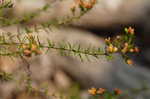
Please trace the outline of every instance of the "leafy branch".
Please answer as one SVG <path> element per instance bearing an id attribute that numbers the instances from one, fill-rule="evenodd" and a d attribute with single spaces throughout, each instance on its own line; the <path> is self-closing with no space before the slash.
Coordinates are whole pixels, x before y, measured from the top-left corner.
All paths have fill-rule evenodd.
<path id="1" fill-rule="evenodd" d="M 47 27 L 47 28 L 53 25 L 53 26 L 64 25 L 68 24 L 74 21 L 79 19 L 89 11 L 92 9 L 95 4 L 96 3 L 91 2 L 90 5 L 91 3 L 91 7 L 87 7 L 83 5 L 85 4 L 80 4 L 79 1 L 76 5 L 69 9 L 72 11 L 72 15 L 70 17 L 69 15 L 58 19 L 56 18 L 57 19 L 48 20 L 47 22 L 39 24 L 43 27 Z M 46 11 L 51 8 L 52 8 L 50 4 L 46 4 L 45 6 L 40 9 L 38 9 L 38 10 L 28 14 L 26 14 L 21 18 L 17 18 L 11 17 L 13 18 L 7 18 L 5 15 L 1 14 L 0 17 L 0 25 L 3 26 L 7 26 L 19 24 L 20 25 L 28 23 L 32 21 L 32 19 L 36 18 L 36 17 L 40 16 L 41 13 Z M 13 4 L 10 0 L 9 2 L 6 2 L 2 3 L 1 8 L 0 6 L 0 10 L 3 14 L 3 10 L 7 8 L 13 9 L 11 8 L 13 8 Z M 75 13 L 76 9 L 80 9 L 80 12 L 77 16 Z"/>
<path id="2" fill-rule="evenodd" d="M 100 48 L 84 48 L 79 45 L 75 45 L 68 43 L 57 43 L 53 42 L 48 39 L 47 39 L 46 43 L 41 43 L 41 42 L 38 36 L 39 35 L 35 36 L 35 34 L 30 33 L 26 33 L 26 34 L 22 36 L 21 34 L 19 35 L 11 35 L 11 33 L 8 35 L 4 35 L 4 32 L 0 37 L 0 46 L 1 44 L 0 55 L 3 56 L 21 56 L 30 57 L 33 55 L 39 55 L 43 53 L 43 52 L 47 52 L 51 49 L 57 50 L 61 52 L 61 54 L 68 55 L 72 53 L 75 55 L 79 56 L 81 60 L 82 60 L 83 55 L 87 57 L 88 60 L 88 56 L 92 56 L 98 58 L 103 55 L 104 56 L 110 56 L 115 53 L 120 53 L 125 60 L 128 64 L 131 64 L 131 60 L 129 60 L 128 54 L 133 53 L 138 53 L 139 51 L 139 49 L 134 45 L 134 41 L 135 37 L 133 29 L 130 26 L 129 28 L 125 28 L 125 32 L 124 35 L 117 36 L 112 39 L 110 38 L 105 39 L 106 45 L 104 48 L 98 47 Z M 14 50 L 14 51 L 11 50 L 12 46 Z M 12 40 L 16 39 L 15 40 L 15 41 Z"/>

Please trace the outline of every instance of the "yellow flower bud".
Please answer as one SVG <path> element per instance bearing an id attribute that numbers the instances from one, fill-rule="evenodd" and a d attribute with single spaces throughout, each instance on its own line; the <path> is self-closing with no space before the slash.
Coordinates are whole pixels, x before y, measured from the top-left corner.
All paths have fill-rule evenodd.
<path id="1" fill-rule="evenodd" d="M 24 49 L 28 49 L 29 47 L 27 44 L 23 44 L 22 47 Z"/>
<path id="2" fill-rule="evenodd" d="M 36 51 L 37 49 L 37 45 L 33 44 L 31 46 L 31 51 Z"/>
<path id="3" fill-rule="evenodd" d="M 130 52 L 133 53 L 134 51 L 134 49 L 130 49 Z"/>
<path id="4" fill-rule="evenodd" d="M 97 92 L 96 88 L 92 88 L 88 90 L 89 94 L 94 95 L 96 95 L 96 90 Z"/>
<path id="5" fill-rule="evenodd" d="M 131 59 L 127 59 L 126 63 L 130 65 L 133 65 L 133 61 Z"/>
<path id="6" fill-rule="evenodd" d="M 113 49 L 113 52 L 117 52 L 118 50 L 117 46 L 116 48 L 115 46 Z"/>
<path id="7" fill-rule="evenodd" d="M 112 53 L 114 49 L 112 44 L 108 46 L 107 49 L 108 52 Z"/>

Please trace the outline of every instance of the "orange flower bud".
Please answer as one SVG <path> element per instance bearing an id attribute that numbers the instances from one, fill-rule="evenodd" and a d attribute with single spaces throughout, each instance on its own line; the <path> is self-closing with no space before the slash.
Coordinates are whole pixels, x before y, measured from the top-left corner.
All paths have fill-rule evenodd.
<path id="1" fill-rule="evenodd" d="M 107 90 L 103 88 L 99 88 L 97 91 L 97 94 L 104 94 L 106 91 Z"/>
<path id="2" fill-rule="evenodd" d="M 133 36 L 134 32 L 134 29 L 131 27 L 128 28 L 128 33 L 132 34 Z"/>
<path id="3" fill-rule="evenodd" d="M 135 52 L 139 53 L 140 51 L 138 47 L 136 47 L 134 48 Z"/>
<path id="4" fill-rule="evenodd" d="M 32 52 L 29 50 L 27 49 L 23 51 L 24 55 L 28 57 L 31 57 Z"/>
<path id="5" fill-rule="evenodd" d="M 114 91 L 116 95 L 118 95 L 122 94 L 122 90 L 121 90 L 117 88 L 115 88 Z"/>
<path id="6" fill-rule="evenodd" d="M 92 8 L 93 7 L 92 4 L 88 3 L 84 3 L 84 7 L 87 8 Z"/>
<path id="7" fill-rule="evenodd" d="M 81 5 L 86 8 L 92 8 L 93 6 L 96 2 L 96 0 L 91 0 L 88 2 L 80 0 L 77 0 L 78 4 Z"/>

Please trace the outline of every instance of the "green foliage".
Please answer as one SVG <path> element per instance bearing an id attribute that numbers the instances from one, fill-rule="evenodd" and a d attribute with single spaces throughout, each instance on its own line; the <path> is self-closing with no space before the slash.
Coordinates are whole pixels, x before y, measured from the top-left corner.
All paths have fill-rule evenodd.
<path id="1" fill-rule="evenodd" d="M 13 3 L 9 0 L 4 0 L 0 6 L 0 10 L 4 9 L 5 8 L 12 8 L 13 7 Z"/>
<path id="2" fill-rule="evenodd" d="M 13 80 L 13 78 L 12 74 L 4 72 L 0 72 L 0 81 L 9 81 Z"/>

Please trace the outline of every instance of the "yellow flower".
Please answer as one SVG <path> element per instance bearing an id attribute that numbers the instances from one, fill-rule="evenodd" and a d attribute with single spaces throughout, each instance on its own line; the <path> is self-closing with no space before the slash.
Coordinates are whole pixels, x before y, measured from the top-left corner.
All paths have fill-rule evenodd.
<path id="1" fill-rule="evenodd" d="M 107 51 L 111 53 L 114 53 L 118 51 L 118 48 L 113 46 L 111 43 L 107 48 Z"/>
<path id="2" fill-rule="evenodd" d="M 88 93 L 92 95 L 96 95 L 96 90 L 97 92 L 96 88 L 92 88 L 88 90 Z"/>

